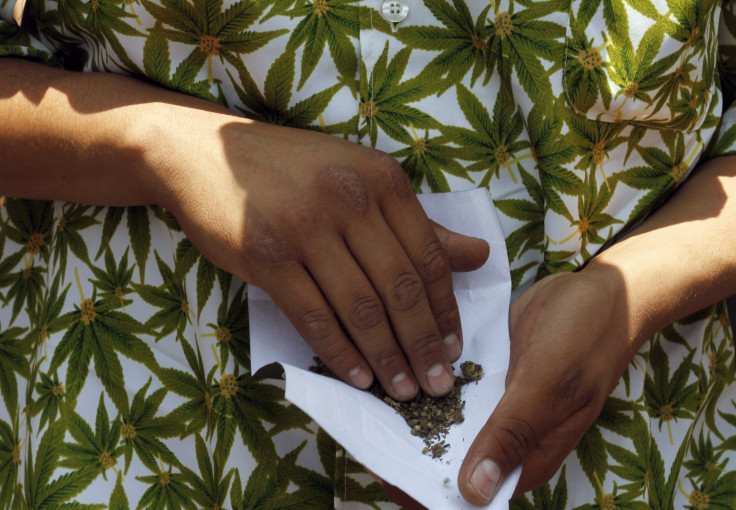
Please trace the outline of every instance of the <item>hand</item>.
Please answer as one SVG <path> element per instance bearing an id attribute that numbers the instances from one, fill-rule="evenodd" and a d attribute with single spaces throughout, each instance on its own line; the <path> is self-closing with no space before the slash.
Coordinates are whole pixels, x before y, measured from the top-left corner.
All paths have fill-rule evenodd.
<path id="1" fill-rule="evenodd" d="M 600 265 L 594 268 L 590 266 L 578 273 L 563 273 L 550 276 L 536 283 L 511 305 L 509 316 L 511 347 L 509 369 L 506 380 L 506 391 L 494 412 L 473 443 L 462 465 L 458 482 L 463 496 L 473 504 L 487 504 L 493 497 L 500 484 L 517 465 L 523 465 L 516 495 L 526 492 L 550 479 L 598 415 L 605 401 L 636 352 L 630 348 L 621 279 L 615 269 Z"/>
<path id="2" fill-rule="evenodd" d="M 374 373 L 391 396 L 402 401 L 413 397 L 421 386 L 429 395 L 444 395 L 454 383 L 450 363 L 460 358 L 462 335 L 458 309 L 452 292 L 451 269 L 475 269 L 485 261 L 489 248 L 484 241 L 452 233 L 429 222 L 416 197 L 403 170 L 393 157 L 329 135 L 245 121 L 196 111 L 196 122 L 179 117 L 177 124 L 196 126 L 199 134 L 194 140 L 188 130 L 186 152 L 161 166 L 169 169 L 168 186 L 172 194 L 161 201 L 176 215 L 185 233 L 211 262 L 266 290 L 317 354 L 338 377 L 362 389 L 370 386 Z"/>

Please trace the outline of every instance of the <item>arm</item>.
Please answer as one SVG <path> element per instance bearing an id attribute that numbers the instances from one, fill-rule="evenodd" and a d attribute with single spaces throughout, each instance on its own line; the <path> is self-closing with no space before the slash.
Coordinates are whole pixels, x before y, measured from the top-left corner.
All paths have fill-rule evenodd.
<path id="1" fill-rule="evenodd" d="M 156 203 L 172 211 L 191 240 L 211 262 L 267 290 L 319 356 L 345 381 L 366 388 L 375 374 L 393 397 L 404 400 L 416 394 L 419 385 L 432 394 L 445 394 L 453 383 L 449 363 L 460 357 L 461 337 L 459 315 L 451 287 L 450 267 L 471 268 L 481 264 L 487 254 L 487 244 L 433 227 L 424 214 L 400 165 L 388 155 L 321 133 L 262 124 L 239 117 L 216 105 L 119 75 L 60 71 L 20 60 L 0 59 L 0 117 L 12 121 L 0 123 L 0 148 L 7 157 L 0 171 L 2 193 L 18 197 L 66 200 L 93 204 L 123 206 Z M 340 329 L 335 313 L 350 331 L 350 341 Z"/>
<path id="2" fill-rule="evenodd" d="M 459 475 L 459 485 L 464 496 L 471 502 L 481 504 L 491 499 L 499 483 L 520 463 L 523 467 L 517 495 L 550 479 L 598 415 L 607 397 L 643 343 L 657 331 L 676 320 L 736 293 L 736 237 L 732 234 L 736 223 L 736 156 L 723 156 L 704 163 L 663 207 L 624 239 L 596 257 L 580 272 L 556 274 L 539 281 L 512 304 L 510 312 L 511 355 L 506 393 L 471 447 Z"/>

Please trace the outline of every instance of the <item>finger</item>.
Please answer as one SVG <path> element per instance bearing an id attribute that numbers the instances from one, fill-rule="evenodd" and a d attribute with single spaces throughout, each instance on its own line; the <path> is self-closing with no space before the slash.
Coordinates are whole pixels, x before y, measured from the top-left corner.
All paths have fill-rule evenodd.
<path id="1" fill-rule="evenodd" d="M 476 270 L 482 266 L 486 261 L 490 252 L 490 248 L 487 242 L 482 239 L 457 233 L 447 229 L 435 222 L 430 220 L 433 229 L 442 246 L 451 266 L 451 270 L 455 272 L 464 272 Z"/>
<path id="2" fill-rule="evenodd" d="M 441 336 L 444 342 L 447 356 L 453 362 L 460 358 L 462 350 L 462 334 L 459 311 L 453 290 L 450 262 L 426 215 L 413 194 L 408 196 L 400 196 L 393 200 L 386 200 L 381 205 L 386 221 L 403 248 L 424 284 L 428 302 Z"/>
<path id="3" fill-rule="evenodd" d="M 437 396 L 446 394 L 453 386 L 454 378 L 440 333 L 428 301 L 423 282 L 395 236 L 379 216 L 379 221 L 373 221 L 365 228 L 348 230 L 346 237 L 347 245 L 383 302 L 395 336 L 408 359 L 417 381 L 428 394 Z M 377 352 L 392 352 L 394 337 L 378 338 Z M 380 359 L 369 359 L 380 379 L 393 375 L 381 373 Z M 455 347 L 459 356 L 459 343 L 455 337 Z"/>
<path id="4" fill-rule="evenodd" d="M 393 398 L 400 400 L 408 400 L 417 394 L 419 387 L 412 375 L 412 371 L 399 343 L 395 338 L 381 299 L 341 239 L 337 238 L 324 244 L 314 255 L 305 257 L 306 267 L 328 301 L 335 310 L 354 343 L 371 366 L 382 385 Z"/>
<path id="5" fill-rule="evenodd" d="M 468 452 L 461 467 L 458 479 L 459 488 L 464 498 L 473 504 L 484 505 L 491 501 L 507 476 L 519 465 L 524 466 L 525 460 L 532 451 L 536 451 L 542 438 L 561 421 L 555 408 L 559 402 L 550 398 L 549 392 L 540 390 L 528 381 L 526 385 L 512 384 L 502 398 L 493 413 L 476 438 Z"/>
<path id="6" fill-rule="evenodd" d="M 535 488 L 551 479 L 597 417 L 598 413 L 593 407 L 584 407 L 567 418 L 541 438 L 537 446 L 529 451 L 522 464 L 522 473 L 514 493 L 515 497 Z"/>
<path id="7" fill-rule="evenodd" d="M 369 387 L 373 379 L 372 371 L 360 353 L 343 332 L 331 308 L 307 271 L 301 266 L 295 265 L 287 269 L 283 269 L 277 274 L 270 274 L 270 286 L 264 286 L 277 306 L 282 310 L 315 353 L 339 378 L 361 389 Z"/>
<path id="8" fill-rule="evenodd" d="M 546 359 L 545 364 L 533 363 L 532 366 L 545 368 L 524 371 L 511 381 L 506 392 L 486 424 L 482 429 L 471 446 L 461 468 L 458 481 L 461 492 L 467 500 L 476 504 L 487 504 L 493 497 L 503 481 L 516 466 L 522 465 L 521 480 L 517 488 L 517 494 L 535 487 L 550 478 L 598 415 L 607 394 L 598 394 L 590 381 L 586 381 L 580 369 L 570 365 L 561 359 Z M 559 370 L 563 366 L 568 366 L 567 370 Z"/>

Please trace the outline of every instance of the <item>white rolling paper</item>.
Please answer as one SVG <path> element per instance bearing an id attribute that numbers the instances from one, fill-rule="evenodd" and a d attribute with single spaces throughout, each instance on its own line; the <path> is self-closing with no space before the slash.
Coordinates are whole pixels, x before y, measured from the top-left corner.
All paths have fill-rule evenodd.
<path id="1" fill-rule="evenodd" d="M 248 287 L 251 336 L 251 360 L 253 372 L 276 361 L 283 366 L 286 379 L 286 398 L 307 413 L 357 460 L 383 479 L 399 488 L 430 509 L 458 509 L 472 507 L 460 495 L 456 481 L 461 463 L 470 445 L 503 394 L 509 356 L 508 313 L 511 285 L 505 243 L 488 190 L 478 189 L 466 192 L 420 195 L 420 202 L 431 219 L 454 231 L 485 239 L 490 245 L 490 257 L 483 267 L 473 272 L 453 274 L 454 290 L 461 314 L 464 342 L 462 361 L 471 360 L 483 366 L 484 375 L 478 384 L 471 383 L 463 388 L 465 422 L 451 427 L 446 440 L 452 446 L 439 460 L 422 453 L 423 440 L 411 435 L 409 427 L 393 409 L 367 392 L 357 390 L 339 381 L 311 373 L 307 368 L 314 364 L 312 351 L 265 292 L 253 286 Z M 503 485 L 490 509 L 506 509 L 519 477 L 518 469 Z"/>

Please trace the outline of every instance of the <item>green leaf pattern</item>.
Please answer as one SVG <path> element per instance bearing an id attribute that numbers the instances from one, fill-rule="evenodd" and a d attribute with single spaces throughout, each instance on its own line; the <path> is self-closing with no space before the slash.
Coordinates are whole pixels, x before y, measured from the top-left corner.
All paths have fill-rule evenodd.
<path id="1" fill-rule="evenodd" d="M 235 112 L 263 122 L 324 131 L 391 153 L 402 164 L 416 192 L 443 192 L 485 187 L 494 199 L 506 240 L 515 292 L 552 272 L 577 270 L 600 249 L 661 204 L 702 157 L 736 153 L 736 69 L 736 3 L 707 0 L 409 0 L 410 16 L 394 30 L 380 15 L 381 0 L 32 0 L 34 23 L 25 32 L 11 20 L 12 1 L 0 0 L 0 56 L 28 57 L 72 70 L 123 72 L 228 106 Z M 0 510 L 8 508 L 393 508 L 378 484 L 309 418 L 283 399 L 282 383 L 258 379 L 251 374 L 246 285 L 211 265 L 184 236 L 171 214 L 156 207 L 103 208 L 4 197 L 0 208 Z M 599 417 L 551 481 L 512 502 L 513 509 L 736 509 L 736 389 L 733 340 L 725 305 L 718 304 L 658 332 L 633 360 Z"/>

